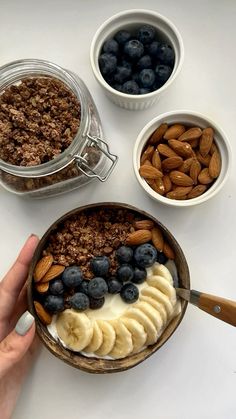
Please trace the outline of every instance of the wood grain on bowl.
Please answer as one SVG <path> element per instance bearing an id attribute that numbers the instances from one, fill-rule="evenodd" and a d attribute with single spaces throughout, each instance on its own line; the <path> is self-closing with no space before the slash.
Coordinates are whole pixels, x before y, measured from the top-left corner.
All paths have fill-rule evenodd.
<path id="1" fill-rule="evenodd" d="M 52 232 L 57 230 L 58 226 L 68 218 L 83 211 L 91 209 L 127 209 L 134 213 L 142 219 L 151 221 L 160 229 L 165 243 L 173 251 L 172 256 L 175 255 L 175 262 L 177 267 L 179 279 L 179 286 L 183 288 L 190 289 L 189 269 L 184 255 L 180 246 L 168 229 L 164 226 L 154 217 L 145 212 L 134 207 L 126 204 L 107 202 L 109 203 L 100 203 L 84 206 L 73 210 L 63 216 L 52 225 L 46 232 L 40 241 L 33 258 L 30 268 L 27 282 L 28 288 L 28 300 L 29 308 L 36 318 L 36 324 L 37 332 L 46 347 L 58 358 L 72 366 L 87 372 L 98 374 L 110 373 L 124 371 L 133 367 L 142 362 L 158 350 L 169 339 L 181 322 L 187 307 L 187 302 L 182 300 L 181 303 L 182 309 L 180 314 L 172 320 L 156 343 L 147 347 L 140 352 L 122 359 L 113 360 L 105 359 L 100 359 L 93 357 L 86 357 L 79 353 L 73 352 L 65 348 L 52 337 L 48 331 L 46 326 L 40 320 L 36 312 L 36 308 L 33 299 L 33 276 L 37 263 L 42 257 L 42 253 L 46 246 L 49 237 Z"/>

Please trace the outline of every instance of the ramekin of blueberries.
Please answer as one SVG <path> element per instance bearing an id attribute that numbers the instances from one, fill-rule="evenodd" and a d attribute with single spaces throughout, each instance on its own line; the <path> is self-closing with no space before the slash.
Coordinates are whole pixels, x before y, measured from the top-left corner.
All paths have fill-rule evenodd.
<path id="1" fill-rule="evenodd" d="M 130 109 L 142 109 L 147 107 L 154 103 L 158 98 L 163 90 L 173 81 L 180 69 L 183 58 L 183 47 L 181 38 L 176 28 L 165 18 L 155 12 L 143 10 L 131 10 L 119 13 L 106 21 L 97 31 L 92 42 L 91 49 L 91 63 L 95 76 L 104 89 L 109 98 L 118 105 Z"/>

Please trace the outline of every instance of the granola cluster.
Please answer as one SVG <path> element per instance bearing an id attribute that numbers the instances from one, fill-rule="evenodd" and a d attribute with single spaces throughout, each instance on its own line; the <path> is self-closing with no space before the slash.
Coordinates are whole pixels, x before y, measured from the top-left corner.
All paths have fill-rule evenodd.
<path id="1" fill-rule="evenodd" d="M 135 216 L 131 211 L 111 209 L 101 210 L 88 210 L 71 217 L 58 227 L 58 229 L 50 235 L 48 245 L 43 254 L 45 255 L 52 254 L 55 262 L 61 265 L 68 266 L 76 264 L 80 266 L 85 278 L 89 279 L 93 277 L 92 271 L 90 269 L 90 259 L 95 256 L 108 255 L 111 265 L 110 271 L 111 275 L 114 274 L 118 266 L 115 254 L 115 250 L 121 245 L 124 244 L 128 234 L 134 231 L 133 225 Z"/>
<path id="2" fill-rule="evenodd" d="M 79 102 L 74 94 L 64 83 L 57 79 L 50 77 L 33 77 L 22 79 L 18 85 L 12 85 L 5 89 L 4 93 L 0 96 L 0 159 L 17 166 L 35 166 L 49 161 L 53 159 L 65 150 L 71 144 L 80 125 L 81 110 Z"/>

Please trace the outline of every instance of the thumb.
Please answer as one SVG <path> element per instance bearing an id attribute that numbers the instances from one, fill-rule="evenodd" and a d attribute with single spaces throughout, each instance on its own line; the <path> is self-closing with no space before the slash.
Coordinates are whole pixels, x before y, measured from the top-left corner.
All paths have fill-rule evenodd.
<path id="1" fill-rule="evenodd" d="M 33 341 L 35 333 L 35 327 L 34 318 L 27 310 L 20 318 L 17 323 L 14 331 L 11 332 L 0 344 L 0 378 L 4 376 L 13 365 L 21 360 L 26 353 L 30 346 Z"/>

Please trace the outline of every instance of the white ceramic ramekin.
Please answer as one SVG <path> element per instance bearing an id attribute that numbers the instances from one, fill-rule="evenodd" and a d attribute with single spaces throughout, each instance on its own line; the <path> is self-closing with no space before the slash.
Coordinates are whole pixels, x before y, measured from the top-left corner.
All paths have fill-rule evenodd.
<path id="1" fill-rule="evenodd" d="M 196 205 L 205 202 L 217 194 L 224 185 L 228 177 L 231 165 L 231 160 L 232 152 L 226 135 L 224 132 L 216 123 L 206 116 L 193 111 L 177 110 L 179 111 L 173 111 L 162 114 L 148 123 L 142 130 L 138 136 L 133 151 L 133 165 L 135 174 L 138 181 L 141 186 L 148 195 L 156 201 L 170 206 L 179 207 L 186 207 Z M 208 190 L 199 197 L 187 200 L 176 200 L 167 198 L 155 192 L 139 174 L 141 152 L 150 136 L 161 123 L 166 123 L 169 125 L 176 123 L 185 124 L 189 126 L 198 126 L 202 128 L 211 127 L 215 130 L 214 139 L 220 151 L 222 163 L 221 171 L 219 176 Z"/>
<path id="2" fill-rule="evenodd" d="M 166 18 L 154 11 L 139 9 L 134 9 L 132 10 L 126 10 L 119 13 L 106 20 L 98 29 L 93 38 L 90 50 L 90 59 L 93 72 L 97 80 L 103 89 L 104 93 L 108 96 L 110 100 L 119 106 L 131 110 L 140 110 L 148 108 L 155 103 L 171 84 L 179 73 L 182 66 L 184 55 L 184 51 L 182 39 L 176 27 Z M 134 29 L 142 24 L 149 24 L 155 27 L 161 38 L 167 42 L 173 47 L 175 54 L 175 63 L 173 71 L 170 77 L 164 85 L 159 89 L 150 93 L 141 95 L 131 95 L 120 92 L 112 88 L 104 79 L 99 68 L 98 59 L 103 45 L 106 40 L 110 38 L 121 29 Z"/>

